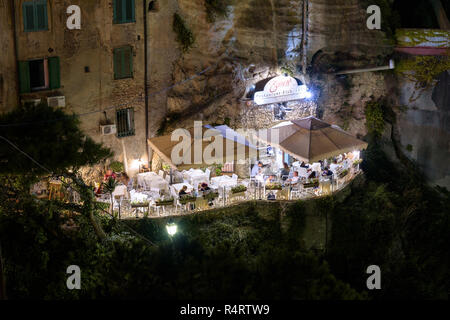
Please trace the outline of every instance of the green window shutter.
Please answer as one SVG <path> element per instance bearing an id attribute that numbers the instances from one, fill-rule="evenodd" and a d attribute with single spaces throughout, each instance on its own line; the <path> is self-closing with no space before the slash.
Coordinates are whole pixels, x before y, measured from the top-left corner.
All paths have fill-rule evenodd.
<path id="1" fill-rule="evenodd" d="M 123 5 L 122 0 L 114 0 L 113 3 L 114 21 L 114 23 L 122 23 L 123 17 Z"/>
<path id="2" fill-rule="evenodd" d="M 135 5 L 134 0 L 122 0 L 126 3 L 124 5 L 126 9 L 126 13 L 125 22 L 134 22 L 135 20 Z"/>
<path id="3" fill-rule="evenodd" d="M 113 59 L 114 67 L 114 78 L 117 79 L 121 79 L 122 77 L 122 53 L 121 48 L 117 48 L 115 49 L 114 50 L 114 55 Z"/>
<path id="4" fill-rule="evenodd" d="M 132 77 L 133 73 L 132 58 L 132 47 L 125 47 L 123 51 L 123 75 L 126 77 Z"/>
<path id="5" fill-rule="evenodd" d="M 51 57 L 49 58 L 48 59 L 49 79 L 49 85 L 50 89 L 55 89 L 60 88 L 60 64 L 59 57 Z"/>
<path id="6" fill-rule="evenodd" d="M 48 26 L 47 7 L 47 2 L 45 1 L 40 1 L 35 4 L 36 20 L 35 18 L 36 24 L 36 30 L 48 30 Z"/>
<path id="7" fill-rule="evenodd" d="M 129 78 L 133 75 L 132 52 L 132 47 L 128 46 L 126 47 L 118 48 L 114 49 L 114 78 L 117 79 Z"/>
<path id="8" fill-rule="evenodd" d="M 34 10 L 34 6 L 33 2 L 25 2 L 22 4 L 23 14 L 24 32 L 34 31 L 36 27 L 35 20 Z"/>
<path id="9" fill-rule="evenodd" d="M 26 93 L 31 92 L 30 78 L 29 63 L 28 61 L 20 61 L 18 62 L 19 66 L 19 75 L 20 93 Z"/>

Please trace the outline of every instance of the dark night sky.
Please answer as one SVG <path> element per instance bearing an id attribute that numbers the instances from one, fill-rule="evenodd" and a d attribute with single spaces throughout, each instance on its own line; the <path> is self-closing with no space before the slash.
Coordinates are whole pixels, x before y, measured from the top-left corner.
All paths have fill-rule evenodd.
<path id="1" fill-rule="evenodd" d="M 439 28 L 439 26 L 430 1 L 426 0 L 396 0 L 394 3 L 394 9 L 400 13 L 401 19 L 401 27 L 406 28 Z M 448 17 L 449 17 L 450 5 L 450 1 L 446 0 L 440 0 L 445 9 Z"/>

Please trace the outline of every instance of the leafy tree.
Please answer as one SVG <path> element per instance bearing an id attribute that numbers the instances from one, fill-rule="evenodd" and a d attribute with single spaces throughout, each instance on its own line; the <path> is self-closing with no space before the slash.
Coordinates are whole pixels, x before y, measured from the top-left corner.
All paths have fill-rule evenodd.
<path id="1" fill-rule="evenodd" d="M 63 173 L 70 169 L 75 171 L 83 166 L 94 165 L 112 156 L 112 152 L 108 149 L 95 142 L 80 130 L 78 118 L 74 115 L 68 115 L 61 110 L 50 107 L 45 104 L 34 105 L 26 104 L 18 107 L 11 112 L 0 115 L 0 135 L 13 143 L 43 166 L 56 174 Z M 40 175 L 48 173 L 29 159 L 10 146 L 4 141 L 0 141 L 4 145 L 0 150 L 1 174 L 23 174 Z"/>

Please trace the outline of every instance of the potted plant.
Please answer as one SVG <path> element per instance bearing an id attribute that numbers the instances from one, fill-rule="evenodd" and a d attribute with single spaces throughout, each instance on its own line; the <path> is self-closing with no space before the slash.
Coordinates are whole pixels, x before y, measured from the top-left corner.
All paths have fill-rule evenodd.
<path id="1" fill-rule="evenodd" d="M 181 197 L 180 197 L 179 201 L 181 204 L 185 204 L 194 202 L 196 201 L 196 197 L 194 196 L 189 195 L 185 195 Z"/>
<path id="2" fill-rule="evenodd" d="M 231 188 L 231 192 L 232 194 L 245 193 L 243 192 L 247 191 L 247 187 L 246 187 L 243 185 L 238 185 L 238 186 Z"/>
<path id="3" fill-rule="evenodd" d="M 266 190 L 282 190 L 282 185 L 279 183 L 272 183 L 265 186 Z"/>
<path id="4" fill-rule="evenodd" d="M 165 199 L 157 200 L 156 202 L 156 206 L 162 206 L 173 205 L 174 199 L 175 198 L 167 198 L 169 199 Z"/>
<path id="5" fill-rule="evenodd" d="M 124 164 L 122 162 L 116 161 L 112 161 L 109 166 L 112 171 L 116 173 L 119 173 L 124 171 Z"/>
<path id="6" fill-rule="evenodd" d="M 149 202 L 147 201 L 143 201 L 145 202 L 133 202 L 131 203 L 131 207 L 134 208 L 147 207 L 149 206 Z"/>
<path id="7" fill-rule="evenodd" d="M 317 179 L 311 179 L 311 180 L 303 185 L 304 188 L 315 188 L 319 187 L 319 180 Z"/>
<path id="8" fill-rule="evenodd" d="M 362 159 L 357 159 L 359 160 L 355 160 L 353 163 L 353 167 L 357 167 L 358 165 L 362 163 Z"/>
<path id="9" fill-rule="evenodd" d="M 111 215 L 113 212 L 113 195 L 112 195 L 118 183 L 114 178 L 110 177 L 109 177 L 107 181 L 102 183 L 103 189 L 106 193 L 110 195 L 111 207 Z"/>
<path id="10" fill-rule="evenodd" d="M 338 176 L 338 178 L 345 178 L 343 177 L 347 176 L 348 172 L 347 168 L 346 170 L 345 168 Z"/>

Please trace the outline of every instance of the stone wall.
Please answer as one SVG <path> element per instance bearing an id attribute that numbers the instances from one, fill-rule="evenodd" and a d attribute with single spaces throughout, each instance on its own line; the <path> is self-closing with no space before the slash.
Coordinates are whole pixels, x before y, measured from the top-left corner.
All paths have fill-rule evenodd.
<path id="1" fill-rule="evenodd" d="M 16 61 L 14 45 L 14 26 L 12 13 L 13 11 L 13 2 L 6 0 L 0 0 L 0 43 L 2 47 L 0 58 L 0 112 L 7 112 L 14 108 L 17 104 L 17 90 L 18 92 L 17 84 Z"/>
<path id="2" fill-rule="evenodd" d="M 126 156 L 128 170 L 132 174 L 138 170 L 137 159 L 146 160 L 144 89 L 144 45 L 143 0 L 135 1 L 135 23 L 113 24 L 113 14 L 112 1 L 107 0 L 95 1 L 70 0 L 49 1 L 47 6 L 48 10 L 48 31 L 23 32 L 22 1 L 15 0 L 16 10 L 15 15 L 17 31 L 18 60 L 40 59 L 55 56 L 60 58 L 61 89 L 40 91 L 21 95 L 21 100 L 44 98 L 49 96 L 64 95 L 66 100 L 65 112 L 80 114 L 81 129 L 96 141 L 100 142 L 114 150 L 114 160 L 124 161 Z M 114 124 L 116 120 L 116 109 L 133 106 L 135 117 L 135 136 L 119 138 L 115 135 L 102 136 L 100 130 L 100 122 L 107 120 Z M 133 49 L 133 78 L 114 80 L 113 49 L 129 44 Z M 69 30 L 66 26 L 67 15 L 66 10 L 69 5 L 78 5 L 81 9 L 81 30 Z M 88 72 L 84 71 L 86 67 L 90 68 Z"/>

